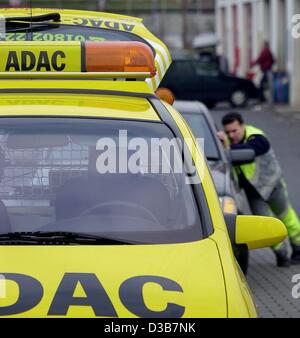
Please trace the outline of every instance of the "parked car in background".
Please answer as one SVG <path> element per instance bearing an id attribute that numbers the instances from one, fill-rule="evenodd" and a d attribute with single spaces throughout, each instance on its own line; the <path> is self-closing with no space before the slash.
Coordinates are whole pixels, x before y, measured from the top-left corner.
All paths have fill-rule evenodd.
<path id="1" fill-rule="evenodd" d="M 216 103 L 223 102 L 230 102 L 233 107 L 242 107 L 246 105 L 249 99 L 258 99 L 258 90 L 255 86 L 252 81 L 223 73 L 220 69 L 217 62 L 206 62 L 192 56 L 187 56 L 183 54 L 173 55 L 173 62 L 162 81 L 161 86 L 170 89 L 178 100 L 198 100 L 204 103 L 211 109 Z"/>
<path id="2" fill-rule="evenodd" d="M 217 129 L 213 119 L 209 111 L 205 105 L 198 101 L 175 101 L 174 106 L 183 116 L 189 125 L 196 138 L 204 139 L 204 152 L 208 162 L 224 214 L 248 214 L 250 211 L 245 193 L 240 187 L 234 176 L 233 164 L 239 161 L 249 161 L 253 160 L 254 153 L 252 151 L 244 150 L 236 152 L 236 150 L 226 151 L 217 136 Z M 237 259 L 244 273 L 247 273 L 248 263 L 248 248 L 235 248 Z"/>

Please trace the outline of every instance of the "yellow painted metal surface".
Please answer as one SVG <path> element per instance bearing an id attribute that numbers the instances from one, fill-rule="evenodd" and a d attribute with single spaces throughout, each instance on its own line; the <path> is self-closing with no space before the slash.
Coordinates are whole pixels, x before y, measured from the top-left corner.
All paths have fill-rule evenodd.
<path id="1" fill-rule="evenodd" d="M 133 96 L 141 93 L 147 95 L 154 95 L 146 82 L 140 81 L 129 82 L 121 81 L 103 81 L 79 80 L 75 81 L 67 80 L 5 80 L 0 82 L 0 116 L 48 116 L 101 117 L 124 118 L 160 121 L 159 117 L 146 98 Z M 42 90 L 45 93 L 38 93 Z"/>
<path id="2" fill-rule="evenodd" d="M 21 80 L 6 80 L 0 81 L 0 95 L 4 90 L 8 91 L 10 88 L 10 92 L 14 92 L 18 89 L 23 89 L 18 91 L 24 93 L 30 91 L 34 92 L 34 89 L 43 89 L 41 90 L 50 89 L 60 89 L 62 93 L 72 90 L 81 90 L 83 91 L 88 90 L 109 91 L 113 91 L 115 96 L 116 94 L 115 92 L 134 94 L 138 97 L 138 93 L 142 93 L 146 94 L 153 95 L 153 91 L 146 82 L 140 81 L 108 81 L 103 80 L 98 81 L 90 80 L 62 80 L 64 81 L 56 80 L 42 80 L 37 79 L 33 80 Z"/>
<path id="3" fill-rule="evenodd" d="M 14 72 L 18 71 L 37 72 L 80 72 L 82 68 L 81 51 L 81 46 L 79 42 L 51 42 L 51 43 L 44 41 L 35 42 L 37 41 L 30 42 L 30 46 L 25 42 L 0 41 L 0 72 Z"/>
<path id="4" fill-rule="evenodd" d="M 225 289 L 222 274 L 222 270 L 215 243 L 209 239 L 201 241 L 183 244 L 154 245 L 72 246 L 0 246 L 0 253 L 1 258 L 0 269 L 3 275 L 9 276 L 5 282 L 6 290 L 6 298 L 0 298 L 0 311 L 2 315 L 14 304 L 29 296 L 29 287 L 21 289 L 9 274 L 21 274 L 36 280 L 35 285 L 31 289 L 31 298 L 37 301 L 25 312 L 10 314 L 19 317 L 44 317 L 48 316 L 71 317 L 91 317 L 100 316 L 127 317 L 158 316 L 162 312 L 175 305 L 172 316 L 189 317 L 226 317 L 227 313 Z M 65 284 L 70 291 L 73 301 L 61 292 Z M 87 303 L 92 305 L 79 305 L 77 297 L 89 298 Z M 85 282 L 88 277 L 93 280 L 93 285 Z M 139 282 L 143 287 L 139 293 Z M 42 287 L 42 294 L 38 291 Z M 91 295 L 95 301 L 91 301 Z M 66 308 L 67 312 L 63 313 Z"/>
<path id="5" fill-rule="evenodd" d="M 187 140 L 191 138 L 195 141 L 192 143 L 188 142 L 189 148 L 193 156 L 198 172 L 201 177 L 201 183 L 204 190 L 210 213 L 214 229 L 214 233 L 210 237 L 217 245 L 222 266 L 226 288 L 228 312 L 228 317 L 257 317 L 257 312 L 251 292 L 247 282 L 243 274 L 239 268 L 234 256 L 220 204 L 214 187 L 211 175 L 205 162 L 202 150 L 199 147 L 190 129 L 182 116 L 171 106 L 164 102 L 164 104 L 171 113 L 179 128 L 183 136 Z M 201 154 L 200 161 L 196 161 L 194 154 L 196 153 L 196 149 Z M 206 267 L 209 269 L 212 267 Z"/>
<path id="6" fill-rule="evenodd" d="M 236 244 L 246 244 L 249 249 L 257 249 L 266 247 L 270 247 L 284 241 L 287 236 L 287 231 L 286 227 L 282 221 L 278 219 L 273 217 L 255 216 L 238 216 L 237 220 L 236 233 Z"/>
<path id="7" fill-rule="evenodd" d="M 71 117 L 84 117 L 130 119 L 134 119 L 159 121 L 159 118 L 148 101 L 143 98 L 134 98 L 118 96 L 99 95 L 57 94 L 21 94 L 17 95 L 11 94 L 0 94 L 0 117 L 25 116 L 48 116 Z"/>

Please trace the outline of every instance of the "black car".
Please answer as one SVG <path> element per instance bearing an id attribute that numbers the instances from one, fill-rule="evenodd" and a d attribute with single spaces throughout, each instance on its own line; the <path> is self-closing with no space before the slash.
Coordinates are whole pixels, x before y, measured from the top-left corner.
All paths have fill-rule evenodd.
<path id="1" fill-rule="evenodd" d="M 218 63 L 202 61 L 200 59 L 192 58 L 177 58 L 175 57 L 160 86 L 170 89 L 178 100 L 198 100 L 206 104 L 209 108 L 213 107 L 216 103 L 225 101 L 230 102 L 233 107 L 242 107 L 246 105 L 249 99 L 258 99 L 258 90 L 255 86 L 252 81 L 226 74 L 219 70 Z"/>
<path id="2" fill-rule="evenodd" d="M 217 129 L 209 111 L 204 104 L 196 101 L 175 101 L 174 106 L 183 116 L 190 127 L 196 138 L 204 139 L 204 152 L 207 159 L 223 211 L 225 215 L 225 221 L 228 214 L 251 214 L 245 192 L 240 187 L 237 180 L 234 175 L 233 164 L 247 163 L 253 161 L 255 155 L 253 150 L 225 150 L 217 136 Z M 240 265 L 244 273 L 247 273 L 248 263 L 248 249 L 243 247 L 239 248 L 235 247 L 235 254 Z"/>

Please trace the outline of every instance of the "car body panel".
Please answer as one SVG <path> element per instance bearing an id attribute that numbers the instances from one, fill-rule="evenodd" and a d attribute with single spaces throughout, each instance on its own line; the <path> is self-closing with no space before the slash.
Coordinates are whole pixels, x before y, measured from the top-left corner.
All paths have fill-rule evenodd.
<path id="1" fill-rule="evenodd" d="M 94 274 L 100 282 L 109 298 L 116 313 L 110 312 L 108 307 L 103 309 L 103 316 L 121 317 L 154 316 L 160 317 L 168 305 L 168 303 L 175 304 L 180 307 L 179 312 L 174 311 L 169 314 L 173 317 L 179 316 L 188 317 L 227 317 L 227 311 L 226 296 L 221 266 L 216 245 L 211 239 L 191 243 L 162 245 L 84 246 L 14 246 L 0 247 L 1 271 L 8 273 L 17 273 L 27 275 L 38 280 L 43 287 L 43 296 L 40 302 L 31 310 L 15 315 L 21 317 L 45 317 L 48 313 L 56 293 L 65 273 L 82 274 Z M 120 289 L 124 282 L 142 276 L 149 280 L 145 284 L 142 295 L 138 295 L 138 291 L 131 290 L 121 293 Z M 71 306 L 65 317 L 96 317 L 91 306 Z M 7 287 L 8 298 L 0 299 L 0 311 L 2 306 L 8 306 L 18 298 L 17 289 L 11 282 Z M 76 286 L 75 296 L 91 295 L 92 290 L 86 284 L 78 282 Z M 163 290 L 159 283 L 151 282 L 152 277 L 167 279 L 176 283 L 178 287 L 173 289 L 170 285 Z M 99 299 L 101 294 L 93 295 Z M 80 295 L 78 288 L 84 291 Z M 73 287 L 69 284 L 70 293 Z M 145 304 L 143 308 L 139 301 Z M 28 297 L 28 293 L 21 296 Z M 127 303 L 132 303 L 131 307 Z"/>
<path id="2" fill-rule="evenodd" d="M 241 189 L 238 182 L 234 176 L 234 169 L 230 162 L 222 144 L 217 136 L 217 130 L 211 114 L 203 103 L 196 101 L 175 101 L 174 105 L 182 114 L 189 124 L 195 135 L 199 138 L 204 138 L 204 149 L 206 156 L 212 156 L 208 158 L 208 162 L 214 182 L 224 213 L 241 214 L 248 214 L 250 212 L 246 195 L 243 189 Z M 248 268 L 249 258 L 248 249 L 245 247 L 236 247 L 234 244 L 234 250 L 235 256 L 243 271 L 246 275 Z M 209 141 L 205 141 L 205 137 L 209 138 Z M 197 129 L 197 122 L 200 125 Z"/>
<path id="3" fill-rule="evenodd" d="M 57 89 L 57 90 L 61 89 L 61 93 L 63 93 L 62 90 L 66 90 L 70 89 L 77 90 L 81 89 L 83 94 L 87 94 L 86 90 L 97 90 L 103 92 L 97 94 L 105 94 L 105 91 L 113 91 L 116 96 L 117 92 L 118 92 L 125 96 L 134 96 L 138 97 L 142 94 L 154 95 L 153 91 L 148 84 L 142 81 L 139 82 L 135 81 L 109 81 L 101 80 L 97 81 L 93 80 L 85 80 L 78 85 L 78 81 L 66 80 L 61 81 L 58 74 L 58 78 L 54 79 L 50 81 L 45 79 L 31 81 L 25 80 L 10 80 L 0 81 L 0 93 L 4 93 L 4 90 L 8 92 L 10 88 L 11 89 L 10 93 L 16 93 L 17 89 L 22 89 L 21 92 L 26 94 L 26 91 L 34 92 L 34 90 L 43 90 L 44 92 L 48 89 L 52 90 Z"/>
<path id="4" fill-rule="evenodd" d="M 71 95 L 67 98 L 62 95 L 49 99 L 42 94 L 36 94 L 32 96 L 26 94 L 22 96 L 20 95 L 18 99 L 12 99 L 7 96 L 2 96 L 0 93 L 1 101 L 1 109 L 0 116 L 40 116 L 41 109 L 44 112 L 45 116 L 76 117 L 83 117 L 82 111 L 85 110 L 85 114 L 90 117 L 126 119 L 160 121 L 150 105 L 145 99 L 139 98 L 124 99 L 124 97 L 118 97 L 112 98 L 108 96 L 98 97 L 86 95 L 81 100 L 79 95 Z M 24 101 L 26 104 L 28 111 L 24 110 Z M 6 104 L 10 101 L 10 105 Z M 81 106 L 77 106 L 79 102 Z"/>
<path id="5" fill-rule="evenodd" d="M 239 317 L 257 317 L 258 314 L 256 305 L 254 301 L 254 298 L 245 277 L 242 272 L 238 264 L 232 264 L 235 258 L 231 249 L 230 239 L 229 239 L 227 231 L 217 230 L 210 238 L 216 241 L 219 250 L 220 258 L 222 262 L 224 276 L 226 284 L 226 290 L 228 306 L 228 318 Z"/>
<path id="6" fill-rule="evenodd" d="M 78 88 L 76 81 L 62 81 L 58 80 L 48 81 L 41 80 L 33 81 L 20 80 L 16 81 L 6 80 L 8 81 L 1 81 L 0 88 L 0 94 L 1 98 L 0 103 L 1 108 L 0 115 L 5 116 L 17 115 L 21 116 L 26 115 L 39 116 L 42 110 L 44 115 L 53 116 L 72 116 L 111 117 L 159 121 L 160 120 L 157 114 L 153 109 L 150 103 L 144 97 L 138 97 L 137 88 L 142 95 L 153 95 L 147 83 L 141 82 L 137 85 L 136 82 L 128 82 L 127 84 L 123 81 L 118 82 L 106 81 L 84 81 L 84 88 L 79 89 L 77 94 L 75 93 Z M 113 91 L 116 95 L 108 95 Z M 13 94 L 18 90 L 19 94 Z M 74 93 L 65 94 L 69 91 Z"/>

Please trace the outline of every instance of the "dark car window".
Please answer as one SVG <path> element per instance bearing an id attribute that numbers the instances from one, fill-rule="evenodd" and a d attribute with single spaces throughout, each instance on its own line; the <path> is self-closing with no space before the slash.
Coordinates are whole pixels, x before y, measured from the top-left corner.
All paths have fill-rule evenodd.
<path id="1" fill-rule="evenodd" d="M 189 125 L 196 138 L 204 139 L 204 148 L 205 156 L 209 159 L 220 159 L 220 155 L 216 144 L 215 137 L 216 137 L 209 126 L 207 121 L 204 115 L 200 114 L 190 113 L 183 113 L 181 112 L 183 116 Z"/>
<path id="2" fill-rule="evenodd" d="M 220 74 L 219 73 L 218 65 L 215 63 L 204 62 L 192 61 L 191 64 L 194 69 L 196 74 L 199 76 L 207 76 L 216 77 Z"/>
<path id="3" fill-rule="evenodd" d="M 167 75 L 168 77 L 180 78 L 184 80 L 193 78 L 195 75 L 195 74 L 191 65 L 190 62 L 180 61 L 174 61 L 171 65 L 167 73 Z"/>
<path id="4" fill-rule="evenodd" d="M 146 156 L 139 160 L 139 172 L 127 171 L 128 160 L 135 164 L 132 151 L 125 151 L 120 141 L 120 131 L 125 131 L 129 141 L 136 139 L 143 140 L 147 147 L 154 139 L 173 139 L 173 134 L 167 126 L 161 123 L 90 119 L 36 118 L 0 118 L 0 202 L 1 212 L 0 233 L 13 232 L 60 231 L 110 236 L 140 243 L 170 243 L 183 242 L 202 239 L 200 216 L 191 185 L 186 183 L 184 172 L 176 172 L 169 155 L 162 150 L 161 156 L 166 158 L 169 172 L 161 170 L 160 163 L 155 162 L 154 171 Z M 117 147 L 108 148 L 116 162 L 105 159 L 107 148 L 101 148 L 99 141 L 108 139 Z M 116 172 L 105 172 L 101 163 L 109 164 L 116 168 Z M 125 155 L 125 171 L 121 167 L 120 157 Z"/>

